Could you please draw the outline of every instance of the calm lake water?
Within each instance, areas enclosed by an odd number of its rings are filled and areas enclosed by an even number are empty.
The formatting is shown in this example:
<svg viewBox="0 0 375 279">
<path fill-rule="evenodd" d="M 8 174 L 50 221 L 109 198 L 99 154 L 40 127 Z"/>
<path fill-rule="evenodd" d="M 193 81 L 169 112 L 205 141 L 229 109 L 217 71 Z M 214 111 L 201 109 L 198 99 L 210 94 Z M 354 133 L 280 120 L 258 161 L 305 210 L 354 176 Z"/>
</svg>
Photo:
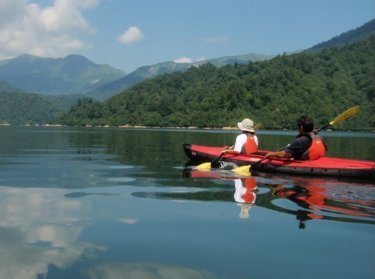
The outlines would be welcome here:
<svg viewBox="0 0 375 279">
<path fill-rule="evenodd" d="M 15 127 L 0 127 L 0 279 L 65 278 L 107 279 L 128 278 L 167 279 L 216 278 L 224 279 L 257 278 L 375 278 L 375 181 L 326 179 L 294 176 L 257 174 L 245 179 L 214 173 L 186 172 L 185 165 L 188 161 L 182 150 L 182 142 L 210 145 L 231 145 L 238 131 L 90 128 Z M 375 133 L 323 133 L 329 148 L 329 156 L 375 160 Z M 293 139 L 294 132 L 276 132 L 260 131 L 258 135 L 262 149 L 277 150 Z"/>
</svg>

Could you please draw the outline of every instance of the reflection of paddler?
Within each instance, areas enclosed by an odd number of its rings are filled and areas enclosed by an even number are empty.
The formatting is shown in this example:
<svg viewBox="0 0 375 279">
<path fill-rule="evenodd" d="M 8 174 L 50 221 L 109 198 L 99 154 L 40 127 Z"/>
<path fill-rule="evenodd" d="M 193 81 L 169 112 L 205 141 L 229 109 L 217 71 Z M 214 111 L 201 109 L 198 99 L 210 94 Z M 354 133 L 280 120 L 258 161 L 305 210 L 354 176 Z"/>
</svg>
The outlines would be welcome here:
<svg viewBox="0 0 375 279">
<path fill-rule="evenodd" d="M 241 208 L 241 210 L 239 216 L 241 219 L 245 219 L 249 218 L 249 210 L 252 208 L 253 204 L 250 204 L 243 203 L 239 204 Z"/>
<path fill-rule="evenodd" d="M 254 192 L 257 187 L 255 178 L 250 177 L 249 178 L 241 179 L 235 179 L 235 190 L 234 197 L 235 201 L 242 203 L 246 203 L 251 204 L 255 203 L 256 195 Z"/>
<path fill-rule="evenodd" d="M 324 196 L 318 189 L 311 189 L 299 186 L 291 189 L 286 188 L 281 184 L 272 188 L 272 194 L 279 197 L 286 198 L 297 203 L 301 207 L 314 210 L 317 205 L 321 206 L 325 203 Z M 312 213 L 307 214 L 310 219 L 321 219 L 325 218 L 321 215 Z"/>
<path fill-rule="evenodd" d="M 277 185 L 268 185 L 271 189 L 273 195 L 281 198 L 285 198 L 290 200 L 302 207 L 305 208 L 311 209 L 311 205 L 315 202 L 319 203 L 324 202 L 320 197 L 310 196 L 309 193 L 306 193 L 306 189 L 300 187 L 286 188 L 282 183 Z M 297 210 L 296 215 L 296 219 L 300 220 L 299 227 L 300 229 L 304 229 L 306 225 L 305 224 L 305 220 L 316 219 L 323 219 L 324 216 L 307 211 L 303 210 Z"/>
<path fill-rule="evenodd" d="M 365 202 L 354 195 L 349 193 L 341 193 L 339 186 L 335 192 L 329 192 L 331 183 L 324 182 L 324 180 L 312 178 L 307 180 L 295 178 L 294 180 L 296 184 L 292 189 L 287 189 L 279 185 L 271 192 L 278 197 L 287 198 L 302 207 L 314 211 L 307 214 L 310 219 L 324 219 L 324 215 L 318 213 L 328 212 L 328 211 L 337 213 L 348 216 L 361 216 L 368 217 L 372 216 L 371 212 L 367 211 L 365 206 L 370 205 L 372 203 Z"/>
<path fill-rule="evenodd" d="M 243 219 L 245 219 L 249 217 L 249 211 L 255 202 L 256 198 L 256 193 L 254 192 L 257 188 L 256 181 L 254 178 L 250 177 L 249 178 L 239 179 L 235 179 L 235 190 L 234 197 L 235 201 L 239 203 L 241 209 L 239 217 Z"/>
</svg>

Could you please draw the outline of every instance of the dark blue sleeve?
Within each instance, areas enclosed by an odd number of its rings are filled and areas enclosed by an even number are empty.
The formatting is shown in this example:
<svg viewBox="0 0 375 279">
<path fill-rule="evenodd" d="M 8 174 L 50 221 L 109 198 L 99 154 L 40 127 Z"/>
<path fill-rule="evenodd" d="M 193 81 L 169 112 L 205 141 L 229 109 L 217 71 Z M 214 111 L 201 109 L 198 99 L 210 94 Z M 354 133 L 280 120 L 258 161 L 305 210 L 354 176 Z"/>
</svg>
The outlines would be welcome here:
<svg viewBox="0 0 375 279">
<path fill-rule="evenodd" d="M 285 150 L 285 152 L 295 159 L 300 159 L 305 151 L 307 151 L 311 144 L 311 140 L 309 137 L 305 136 L 303 136 L 296 138 Z"/>
</svg>

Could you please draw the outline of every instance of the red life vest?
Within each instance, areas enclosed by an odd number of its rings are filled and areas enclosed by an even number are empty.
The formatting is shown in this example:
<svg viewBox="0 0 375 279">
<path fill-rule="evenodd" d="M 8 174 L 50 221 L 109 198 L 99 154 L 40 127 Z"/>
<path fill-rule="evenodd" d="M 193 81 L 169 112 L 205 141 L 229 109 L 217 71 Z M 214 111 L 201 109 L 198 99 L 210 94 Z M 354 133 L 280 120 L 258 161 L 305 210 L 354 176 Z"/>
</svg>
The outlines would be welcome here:
<svg viewBox="0 0 375 279">
<path fill-rule="evenodd" d="M 254 192 L 257 187 L 256 182 L 257 181 L 253 178 L 248 178 L 244 179 L 244 185 L 246 189 L 246 192 L 241 196 L 245 203 L 253 204 L 254 203 L 256 198 L 256 194 Z"/>
<path fill-rule="evenodd" d="M 308 150 L 302 155 L 301 159 L 304 160 L 315 160 L 321 157 L 325 156 L 326 150 L 327 149 L 325 143 L 324 145 L 323 139 L 319 136 L 315 134 L 311 134 L 309 135 L 311 138 L 311 144 Z"/>
<path fill-rule="evenodd" d="M 246 143 L 243 146 L 241 152 L 242 154 L 246 154 L 247 155 L 256 152 L 258 147 L 253 134 L 246 133 L 247 139 Z"/>
</svg>

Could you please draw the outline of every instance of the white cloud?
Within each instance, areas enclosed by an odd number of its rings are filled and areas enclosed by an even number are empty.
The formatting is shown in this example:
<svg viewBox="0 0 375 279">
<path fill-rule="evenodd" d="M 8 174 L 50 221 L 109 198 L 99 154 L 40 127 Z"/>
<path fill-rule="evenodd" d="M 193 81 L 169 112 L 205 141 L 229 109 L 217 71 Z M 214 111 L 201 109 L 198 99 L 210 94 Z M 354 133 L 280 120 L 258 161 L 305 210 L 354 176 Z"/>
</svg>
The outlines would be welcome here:
<svg viewBox="0 0 375 279">
<path fill-rule="evenodd" d="M 187 57 L 181 57 L 176 59 L 173 61 L 176 63 L 192 63 L 192 59 Z"/>
<path fill-rule="evenodd" d="M 8 22 L 9 21 L 13 21 L 15 22 L 19 20 L 22 15 L 25 11 L 26 5 L 26 1 L 24 0 L 0 0 L 0 27 L 2 27 L 4 23 Z"/>
<path fill-rule="evenodd" d="M 140 40 L 144 37 L 144 35 L 139 28 L 135 26 L 131 26 L 122 34 L 118 37 L 118 41 L 125 44 L 130 44 L 136 42 Z"/>
<path fill-rule="evenodd" d="M 118 222 L 131 225 L 131 224 L 135 224 L 139 222 L 139 220 L 131 218 L 120 218 L 122 219 L 118 219 Z"/>
<path fill-rule="evenodd" d="M 51 6 L 42 6 L 34 2 L 23 0 L 0 0 L 0 58 L 4 58 L 13 57 L 25 53 L 41 56 L 57 57 L 82 48 L 91 46 L 77 37 L 77 32 L 90 33 L 95 31 L 82 15 L 82 10 L 94 7 L 98 4 L 98 0 L 55 0 Z"/>
<path fill-rule="evenodd" d="M 207 43 L 225 43 L 229 42 L 229 37 L 225 36 L 215 36 L 213 37 L 208 37 L 204 39 L 204 42 Z"/>
</svg>

